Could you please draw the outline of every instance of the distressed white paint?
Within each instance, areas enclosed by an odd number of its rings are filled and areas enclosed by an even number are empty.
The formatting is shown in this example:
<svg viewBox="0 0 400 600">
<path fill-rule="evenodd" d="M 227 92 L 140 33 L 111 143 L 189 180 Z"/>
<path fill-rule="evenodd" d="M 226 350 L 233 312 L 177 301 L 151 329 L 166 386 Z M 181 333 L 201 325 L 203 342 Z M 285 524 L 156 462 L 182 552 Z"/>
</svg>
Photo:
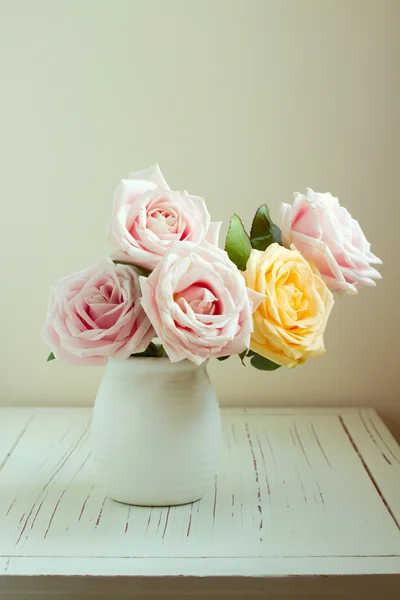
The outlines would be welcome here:
<svg viewBox="0 0 400 600">
<path fill-rule="evenodd" d="M 124 575 L 128 576 L 175 575 L 260 577 L 331 574 L 400 574 L 400 450 L 373 410 L 259 409 L 228 409 L 223 411 L 223 448 L 221 465 L 214 489 L 196 504 L 170 508 L 138 508 L 116 503 L 105 496 L 104 489 L 93 480 L 90 452 L 89 429 L 90 409 L 1 409 L 0 414 L 0 460 L 4 461 L 0 474 L 0 574 L 27 575 Z M 0 591 L 10 589 L 10 578 L 0 576 Z"/>
<path fill-rule="evenodd" d="M 27 411 L 23 409 L 19 409 L 3 408 L 0 413 L 0 469 L 4 465 L 13 449 L 23 435 L 32 417 L 31 411 Z"/>
<path fill-rule="evenodd" d="M 400 523 L 400 499 L 399 495 L 400 473 L 400 453 L 398 444 L 388 432 L 385 426 L 374 410 L 370 409 L 366 409 L 352 412 L 342 416 L 344 423 L 350 434 L 356 441 L 358 450 L 371 471 L 378 486 L 382 489 L 385 499 L 389 504 L 398 523 Z"/>
</svg>

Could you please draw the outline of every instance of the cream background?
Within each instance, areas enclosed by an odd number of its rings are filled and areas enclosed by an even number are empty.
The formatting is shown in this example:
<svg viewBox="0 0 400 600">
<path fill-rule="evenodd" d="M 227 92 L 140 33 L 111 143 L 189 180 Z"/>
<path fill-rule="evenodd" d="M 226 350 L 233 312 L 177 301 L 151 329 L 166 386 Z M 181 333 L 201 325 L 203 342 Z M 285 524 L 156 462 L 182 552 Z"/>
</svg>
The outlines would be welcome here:
<svg viewBox="0 0 400 600">
<path fill-rule="evenodd" d="M 331 191 L 359 219 L 377 255 L 383 259 L 383 282 L 356 297 L 337 301 L 326 337 L 327 355 L 294 370 L 266 374 L 242 367 L 236 358 L 209 366 L 211 375 L 222 404 L 374 405 L 399 432 L 399 301 L 398 236 L 399 100 L 400 2 L 393 0 L 159 0 L 0 1 L 1 291 L 0 398 L 1 404 L 92 404 L 102 368 L 78 368 L 45 362 L 48 351 L 39 338 L 51 282 L 90 263 L 109 250 L 105 235 L 114 187 L 128 171 L 159 162 L 170 185 L 205 197 L 214 220 L 225 220 L 236 210 L 248 225 L 257 206 L 267 200 L 274 215 L 281 200 L 291 201 L 292 193 L 310 186 L 319 191 Z"/>
</svg>

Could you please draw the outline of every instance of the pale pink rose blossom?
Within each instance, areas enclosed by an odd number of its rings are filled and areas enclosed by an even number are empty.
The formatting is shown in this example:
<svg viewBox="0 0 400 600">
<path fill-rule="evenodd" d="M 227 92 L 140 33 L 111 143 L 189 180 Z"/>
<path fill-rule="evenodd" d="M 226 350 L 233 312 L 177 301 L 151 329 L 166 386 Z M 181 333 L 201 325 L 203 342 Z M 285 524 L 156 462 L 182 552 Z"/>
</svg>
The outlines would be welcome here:
<svg viewBox="0 0 400 600">
<path fill-rule="evenodd" d="M 111 243 L 118 251 L 113 257 L 122 261 L 131 263 L 148 270 L 154 269 L 173 243 L 177 241 L 189 241 L 199 244 L 205 239 L 216 246 L 221 223 L 210 223 L 210 217 L 205 203 L 202 198 L 183 192 L 171 191 L 157 164 L 147 169 L 131 173 L 128 178 L 121 181 L 115 193 L 112 213 L 109 225 L 108 236 Z"/>
<path fill-rule="evenodd" d="M 126 359 L 133 353 L 144 351 L 155 334 L 151 324 L 140 303 L 141 294 L 138 273 L 130 266 L 116 265 L 110 258 L 106 258 L 86 269 L 59 280 L 51 290 L 48 312 L 43 332 L 43 338 L 57 359 L 72 364 L 103 364 L 112 356 L 119 359 Z"/>
<path fill-rule="evenodd" d="M 308 261 L 316 265 L 323 279 L 330 290 L 345 294 L 356 294 L 359 288 L 365 285 L 376 286 L 374 279 L 380 279 L 382 275 L 370 264 L 381 264 L 381 260 L 370 251 L 370 245 L 362 231 L 358 222 L 354 220 L 346 209 L 340 206 L 338 200 L 329 193 L 317 193 L 308 188 L 306 195 L 295 193 L 293 205 L 283 203 L 281 208 L 280 225 L 282 232 L 282 240 L 285 246 L 289 248 L 292 243 Z"/>
<path fill-rule="evenodd" d="M 252 313 L 265 297 L 246 288 L 243 276 L 229 259 L 226 253 L 206 242 L 199 246 L 189 242 L 182 242 L 174 245 L 148 278 L 140 277 L 142 291 L 142 304 L 152 323 L 171 361 L 176 362 L 186 358 L 198 365 L 211 357 L 221 357 L 240 353 L 249 347 L 252 324 Z"/>
</svg>

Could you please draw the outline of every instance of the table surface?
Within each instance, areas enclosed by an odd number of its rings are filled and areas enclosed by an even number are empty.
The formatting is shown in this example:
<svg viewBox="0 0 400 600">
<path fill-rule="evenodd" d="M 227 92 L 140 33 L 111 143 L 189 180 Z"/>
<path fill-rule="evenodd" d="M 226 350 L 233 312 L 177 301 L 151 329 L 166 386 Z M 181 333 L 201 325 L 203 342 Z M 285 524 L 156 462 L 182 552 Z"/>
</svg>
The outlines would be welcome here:
<svg viewBox="0 0 400 600">
<path fill-rule="evenodd" d="M 222 411 L 223 445 L 221 464 L 214 488 L 199 502 L 185 506 L 158 508 L 133 507 L 112 501 L 95 481 L 92 472 L 89 433 L 91 410 L 84 408 L 1 408 L 0 413 L 0 595 L 12 591 L 26 592 L 26 576 L 38 575 L 38 590 L 46 590 L 54 575 L 54 592 L 61 587 L 60 577 L 90 575 L 92 579 L 117 576 L 146 583 L 162 579 L 171 583 L 181 575 L 213 580 L 237 581 L 231 590 L 221 587 L 215 597 L 238 597 L 240 577 L 255 582 L 278 581 L 295 576 L 310 578 L 320 575 L 389 575 L 390 585 L 399 584 L 400 560 L 400 448 L 373 409 L 226 409 Z M 151 586 L 144 597 L 161 597 Z"/>
</svg>

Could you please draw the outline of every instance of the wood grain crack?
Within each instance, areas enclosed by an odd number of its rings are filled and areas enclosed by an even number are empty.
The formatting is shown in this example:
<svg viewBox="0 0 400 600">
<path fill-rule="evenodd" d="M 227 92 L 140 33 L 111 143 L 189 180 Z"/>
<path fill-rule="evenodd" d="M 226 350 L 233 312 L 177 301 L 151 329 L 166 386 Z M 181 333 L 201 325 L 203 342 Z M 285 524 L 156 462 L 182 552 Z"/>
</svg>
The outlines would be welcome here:
<svg viewBox="0 0 400 600">
<path fill-rule="evenodd" d="M 107 499 L 107 496 L 105 496 L 100 509 L 96 522 L 95 526 L 95 530 L 96 530 L 100 523 L 102 517 L 103 511 L 104 506 Z"/>
<path fill-rule="evenodd" d="M 358 413 L 363 425 L 371 440 L 378 449 L 381 454 L 388 464 L 391 465 L 392 463 L 386 455 L 381 449 L 378 444 L 374 436 L 371 432 L 363 416 L 362 410 L 358 412 Z M 399 460 L 397 458 L 388 446 L 385 441 L 382 437 L 372 420 L 368 417 L 369 422 L 377 435 L 387 450 L 395 461 L 400 464 Z"/>
<path fill-rule="evenodd" d="M 165 524 L 162 536 L 162 539 L 163 541 L 167 530 L 169 518 L 171 507 L 168 507 L 166 517 Z"/>
<path fill-rule="evenodd" d="M 9 516 L 8 515 L 10 512 L 13 506 L 16 501 L 16 499 L 15 497 L 8 509 L 5 516 Z"/>
<path fill-rule="evenodd" d="M 275 469 L 276 467 L 276 460 L 274 452 L 268 435 L 267 431 L 264 430 L 265 437 L 267 441 L 267 442 L 271 455 L 274 465 Z"/>
<path fill-rule="evenodd" d="M 316 432 L 313 424 L 311 422 L 311 430 L 316 441 L 324 457 L 326 462 L 331 469 L 332 469 L 332 466 L 324 450 L 322 445 Z"/>
<path fill-rule="evenodd" d="M 338 419 L 342 427 L 355 451 L 364 468 L 383 503 L 389 514 L 393 520 L 399 530 L 400 530 L 400 525 L 398 521 L 379 486 L 367 464 L 358 447 L 347 427 L 342 417 L 339 414 Z"/>
<path fill-rule="evenodd" d="M 44 535 L 44 540 L 47 536 L 51 526 L 58 507 L 65 493 L 65 490 L 63 490 L 54 508 L 49 521 L 46 531 Z"/>
<path fill-rule="evenodd" d="M 125 526 L 125 530 L 124 533 L 127 533 L 129 526 L 129 520 L 131 508 L 129 505 L 128 510 L 127 517 Z"/>
<path fill-rule="evenodd" d="M 35 500 L 29 512 L 19 536 L 15 545 L 17 546 L 19 544 L 22 537 L 28 524 L 30 518 L 39 500 L 44 492 L 56 476 L 79 445 L 83 438 L 86 434 L 89 428 L 90 422 L 88 422 L 81 433 L 77 438 L 71 448 L 69 453 L 65 456 L 64 454 L 64 459 L 60 465 L 60 461 L 57 463 L 59 468 L 56 468 L 52 475 L 46 483 L 42 488 Z"/>
<path fill-rule="evenodd" d="M 260 452 L 262 459 L 265 477 L 266 482 L 267 486 L 267 490 L 268 494 L 269 502 L 271 502 L 271 492 L 270 485 L 268 477 L 266 464 L 265 462 L 265 458 L 261 442 L 258 435 L 256 437 Z"/>
<path fill-rule="evenodd" d="M 193 502 L 191 505 L 189 518 L 187 532 L 186 537 L 189 537 L 191 529 L 192 518 L 193 510 Z"/>
<path fill-rule="evenodd" d="M 321 489 L 318 479 L 318 478 L 315 473 L 312 465 L 309 459 L 302 442 L 295 422 L 294 424 L 294 429 L 296 437 L 299 443 L 300 447 L 315 481 L 324 511 L 326 510 L 324 496 Z"/>
<path fill-rule="evenodd" d="M 154 508 L 155 507 L 151 507 L 150 509 L 150 513 L 148 519 L 145 531 L 143 538 L 145 538 L 147 534 L 148 530 L 150 526 L 151 521 Z"/>
<path fill-rule="evenodd" d="M 257 494 L 258 506 L 257 506 L 259 514 L 259 531 L 261 532 L 263 525 L 263 515 L 261 495 L 261 489 L 259 480 L 259 476 L 257 462 L 255 455 L 252 441 L 248 424 L 249 423 L 245 422 L 245 428 L 248 441 L 253 461 L 253 465 L 255 474 L 255 478 L 257 486 Z M 262 535 L 260 533 L 260 541 L 263 541 Z"/>
<path fill-rule="evenodd" d="M 93 484 L 88 494 L 87 495 L 85 500 L 83 504 L 78 518 L 78 522 L 80 521 L 85 510 L 86 506 L 87 503 L 91 493 L 94 487 L 94 485 Z"/>
<path fill-rule="evenodd" d="M 14 443 L 9 450 L 3 460 L 0 464 L 0 471 L 1 471 L 13 453 L 18 444 L 26 432 L 28 428 L 34 417 L 34 415 L 31 415 L 27 422 L 17 437 Z"/>
<path fill-rule="evenodd" d="M 213 519 L 213 534 L 214 532 L 215 526 L 216 512 L 217 494 L 217 477 L 215 478 L 214 487 L 214 492 L 213 511 L 212 515 Z"/>
</svg>

